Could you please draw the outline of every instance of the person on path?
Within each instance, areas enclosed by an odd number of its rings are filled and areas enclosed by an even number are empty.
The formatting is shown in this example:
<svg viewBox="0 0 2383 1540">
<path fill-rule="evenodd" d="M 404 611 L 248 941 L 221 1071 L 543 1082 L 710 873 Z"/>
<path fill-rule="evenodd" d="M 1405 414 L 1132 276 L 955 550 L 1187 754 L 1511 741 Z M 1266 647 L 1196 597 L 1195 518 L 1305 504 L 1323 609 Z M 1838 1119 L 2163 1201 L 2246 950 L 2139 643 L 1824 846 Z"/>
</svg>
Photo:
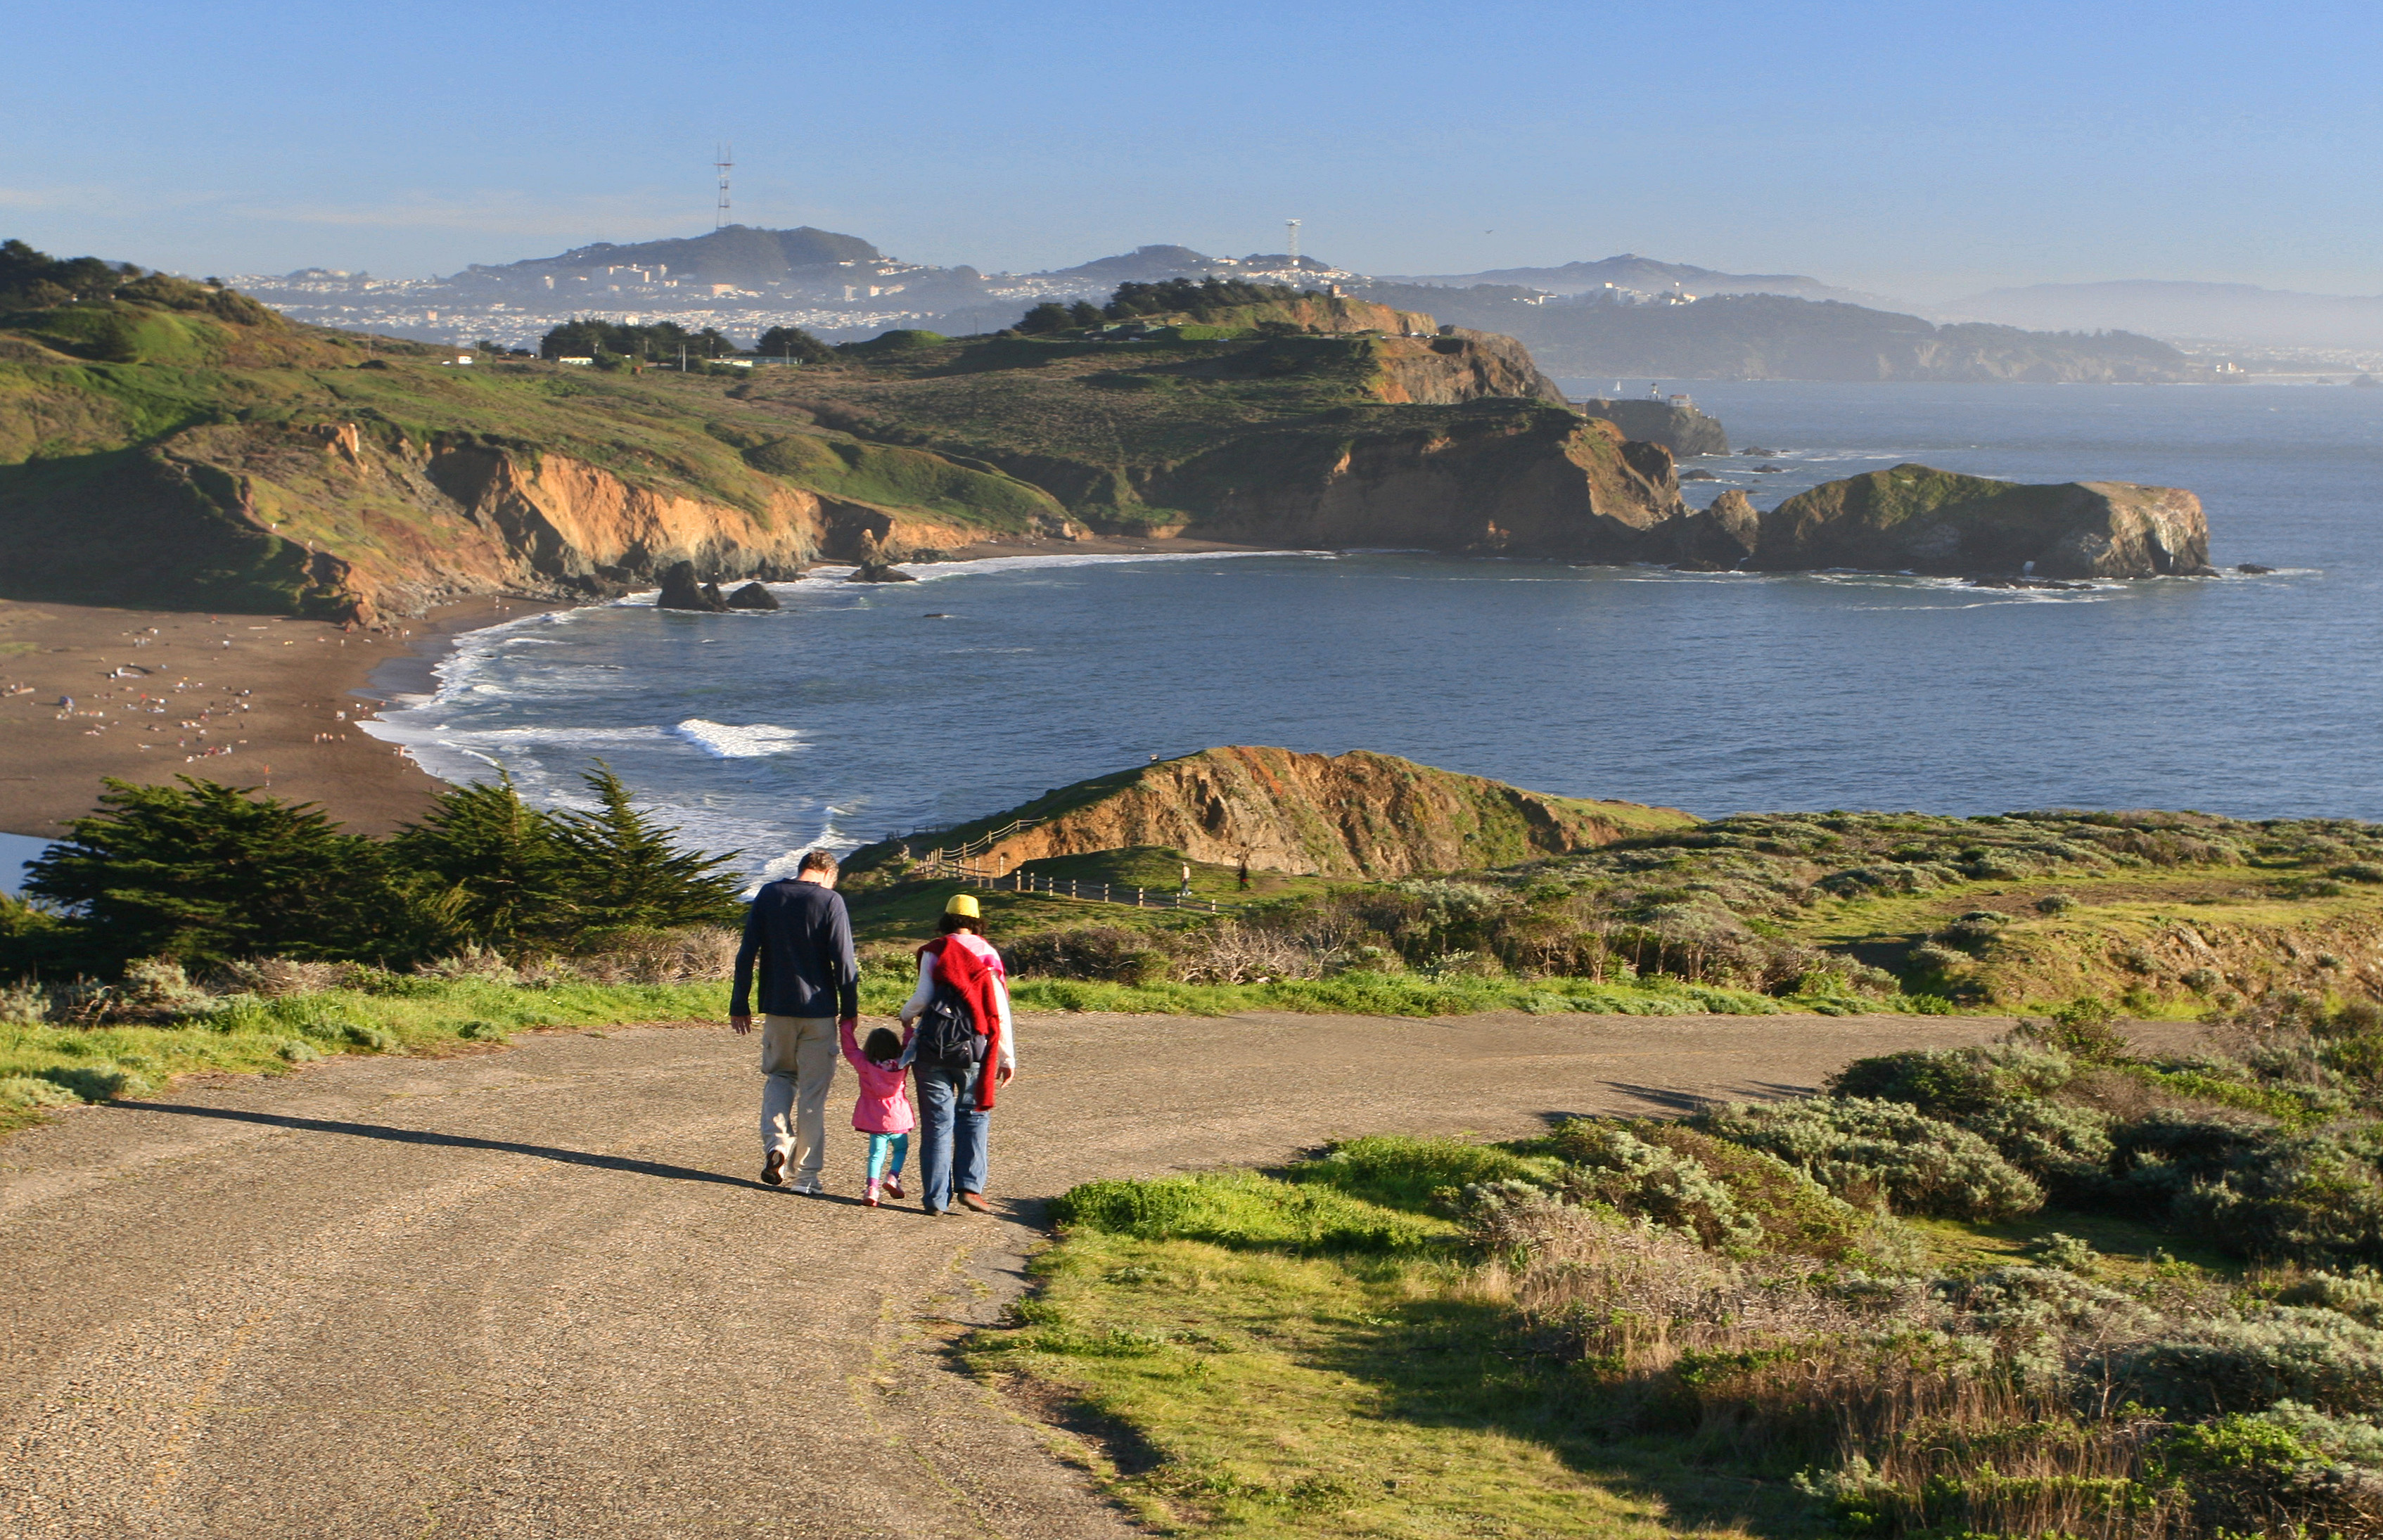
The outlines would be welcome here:
<svg viewBox="0 0 2383 1540">
<path fill-rule="evenodd" d="M 825 1107 L 838 1057 L 838 1022 L 857 1026 L 858 973 L 846 908 L 833 890 L 838 864 L 828 852 L 813 849 L 800 858 L 796 878 L 764 884 L 752 901 L 735 964 L 730 1024 L 740 1036 L 753 1030 L 750 1000 L 757 961 L 764 1021 L 760 1066 L 765 1080 L 760 1122 L 764 1184 L 782 1186 L 789 1164 L 796 1166 L 793 1191 L 816 1196 L 824 1192 Z"/>
<path fill-rule="evenodd" d="M 1005 966 L 996 949 L 982 937 L 980 905 L 973 895 L 963 893 L 952 896 L 939 923 L 942 938 L 920 948 L 917 990 L 900 1012 L 907 1029 L 932 1012 L 958 1017 L 966 1041 L 949 1057 L 932 1053 L 934 1032 L 915 1032 L 910 1042 L 920 1110 L 921 1202 L 926 1213 L 945 1214 L 954 1198 L 976 1213 L 991 1212 L 983 1195 L 988 1171 L 989 1116 L 998 1090 L 1015 1077 L 1014 1039 Z"/>
<path fill-rule="evenodd" d="M 864 1045 L 855 1042 L 856 1024 L 848 1018 L 838 1023 L 842 1053 L 861 1081 L 861 1091 L 853 1113 L 853 1127 L 868 1135 L 863 1205 L 880 1207 L 880 1193 L 897 1199 L 905 1195 L 900 1179 L 915 1119 L 906 1091 L 906 1073 L 911 1059 L 905 1041 L 886 1028 L 872 1029 Z"/>
</svg>

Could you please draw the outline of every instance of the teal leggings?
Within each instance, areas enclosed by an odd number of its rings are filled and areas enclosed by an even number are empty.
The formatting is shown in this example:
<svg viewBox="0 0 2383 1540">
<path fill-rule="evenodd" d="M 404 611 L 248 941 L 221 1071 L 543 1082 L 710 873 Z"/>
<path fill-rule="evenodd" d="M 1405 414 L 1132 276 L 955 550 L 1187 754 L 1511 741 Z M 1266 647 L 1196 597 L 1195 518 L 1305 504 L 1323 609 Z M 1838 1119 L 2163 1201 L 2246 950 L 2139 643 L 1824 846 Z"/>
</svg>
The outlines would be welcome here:
<svg viewBox="0 0 2383 1540">
<path fill-rule="evenodd" d="M 909 1143 L 909 1134 L 870 1133 L 869 1137 L 867 1158 L 867 1181 L 876 1183 L 889 1173 L 898 1177 L 904 1168 Z"/>
</svg>

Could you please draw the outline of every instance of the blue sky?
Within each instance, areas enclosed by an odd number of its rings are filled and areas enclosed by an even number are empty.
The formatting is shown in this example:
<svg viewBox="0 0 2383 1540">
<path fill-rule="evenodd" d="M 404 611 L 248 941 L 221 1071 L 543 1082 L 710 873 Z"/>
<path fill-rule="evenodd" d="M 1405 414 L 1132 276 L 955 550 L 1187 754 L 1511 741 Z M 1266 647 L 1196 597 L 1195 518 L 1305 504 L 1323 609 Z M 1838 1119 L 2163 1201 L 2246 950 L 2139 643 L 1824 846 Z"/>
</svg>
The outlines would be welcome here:
<svg viewBox="0 0 2383 1540">
<path fill-rule="evenodd" d="M 1999 283 L 2138 277 L 2234 280 L 2337 292 L 2383 291 L 2383 112 L 2376 68 L 2383 7 L 2347 5 L 1903 4 L 1008 4 L 495 3 L 363 6 L 127 2 L 95 9 L 17 6 L 0 107 L 0 235 L 199 274 L 334 265 L 403 277 L 711 227 L 713 143 L 733 139 L 739 219 L 852 231 L 907 259 L 1028 270 L 1166 240 L 1229 253 L 1280 249 L 1284 217 L 1304 220 L 1303 250 L 1373 272 L 1452 272 L 1636 253 L 1738 271 L 1800 272 L 1885 294 L 1933 301 Z"/>
</svg>

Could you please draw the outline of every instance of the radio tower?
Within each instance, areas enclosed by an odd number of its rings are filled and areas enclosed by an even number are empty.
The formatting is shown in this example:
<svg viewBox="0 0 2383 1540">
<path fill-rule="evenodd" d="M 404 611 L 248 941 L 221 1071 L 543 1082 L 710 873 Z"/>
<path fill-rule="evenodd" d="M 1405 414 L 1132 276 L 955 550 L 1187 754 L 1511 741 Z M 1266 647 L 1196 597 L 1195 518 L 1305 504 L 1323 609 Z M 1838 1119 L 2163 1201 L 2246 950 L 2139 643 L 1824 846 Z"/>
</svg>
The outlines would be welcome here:
<svg viewBox="0 0 2383 1540">
<path fill-rule="evenodd" d="M 1295 272 L 1299 266 L 1299 231 L 1302 221 L 1298 217 L 1286 220 L 1288 236 L 1288 252 L 1291 269 Z"/>
<path fill-rule="evenodd" d="M 715 167 L 718 177 L 718 195 L 714 229 L 723 228 L 729 222 L 731 205 L 730 184 L 730 174 L 733 165 L 733 148 L 724 142 L 717 147 Z"/>
</svg>

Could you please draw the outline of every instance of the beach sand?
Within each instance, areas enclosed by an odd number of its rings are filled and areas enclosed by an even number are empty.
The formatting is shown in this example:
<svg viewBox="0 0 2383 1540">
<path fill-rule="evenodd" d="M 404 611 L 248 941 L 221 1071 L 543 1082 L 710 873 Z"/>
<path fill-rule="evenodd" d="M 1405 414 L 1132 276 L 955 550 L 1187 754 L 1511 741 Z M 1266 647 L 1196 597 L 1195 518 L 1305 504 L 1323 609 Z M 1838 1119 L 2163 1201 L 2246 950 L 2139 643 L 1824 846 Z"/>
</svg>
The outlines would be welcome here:
<svg viewBox="0 0 2383 1540">
<path fill-rule="evenodd" d="M 315 803 L 356 832 L 384 833 L 420 815 L 442 785 L 396 748 L 362 732 L 357 718 L 401 695 L 429 694 L 435 666 L 459 634 L 564 605 L 514 597 L 480 598 L 444 607 L 381 632 L 344 632 L 335 624 L 286 618 L 0 601 L 0 832 L 49 839 L 95 806 L 106 776 L 152 784 L 185 773 Z M 1262 548 L 1199 539 L 1092 536 L 1080 539 L 1004 539 L 948 551 L 952 561 L 1072 554 L 1179 554 Z"/>
<path fill-rule="evenodd" d="M 184 773 L 315 803 L 355 832 L 383 833 L 419 815 L 442 785 L 391 746 L 363 733 L 357 719 L 401 693 L 428 693 L 432 668 L 455 634 L 557 606 L 525 599 L 484 598 L 444 607 L 377 633 L 281 617 L 156 611 L 0 600 L 0 832 L 55 838 L 68 820 L 93 809 L 106 776 L 150 784 Z"/>
</svg>

